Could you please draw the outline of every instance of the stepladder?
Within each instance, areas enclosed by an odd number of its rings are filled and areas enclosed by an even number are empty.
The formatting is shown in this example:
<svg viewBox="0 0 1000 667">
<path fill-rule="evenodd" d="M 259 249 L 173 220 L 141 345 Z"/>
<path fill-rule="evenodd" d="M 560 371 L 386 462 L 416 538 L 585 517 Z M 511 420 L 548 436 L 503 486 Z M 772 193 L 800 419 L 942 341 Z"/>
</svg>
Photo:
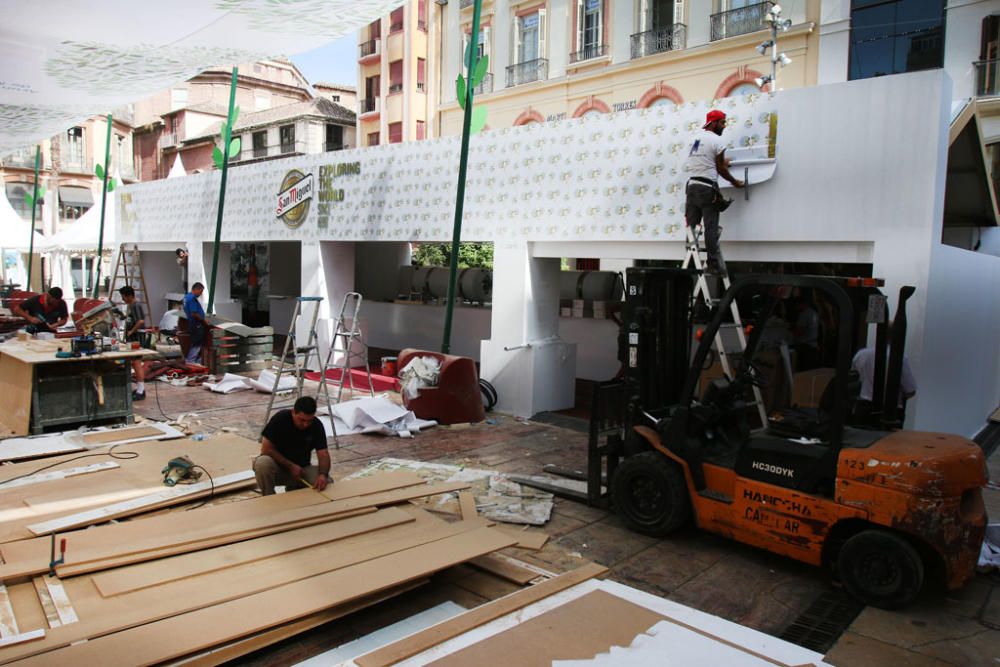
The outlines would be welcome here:
<svg viewBox="0 0 1000 667">
<path fill-rule="evenodd" d="M 352 398 L 357 391 L 354 384 L 354 376 L 352 371 L 356 362 L 359 367 L 363 366 L 368 385 L 369 396 L 375 395 L 368 357 L 368 348 L 362 337 L 360 314 L 363 301 L 362 294 L 355 292 L 348 292 L 344 297 L 336 322 L 325 364 L 325 368 L 336 368 L 340 369 L 339 376 L 334 381 L 338 386 L 336 402 L 341 402 L 345 386 L 349 386 Z M 334 356 L 339 356 L 339 363 L 334 364 Z"/>
<path fill-rule="evenodd" d="M 150 304 L 142 267 L 141 254 L 136 244 L 121 244 L 112 277 L 108 296 L 108 300 L 117 307 L 123 302 L 117 292 L 121 287 L 128 286 L 134 290 L 136 302 L 140 304 L 147 319 L 147 327 L 151 326 L 151 316 Z"/>
<path fill-rule="evenodd" d="M 327 366 L 320 352 L 317 328 L 323 297 L 298 296 L 294 307 L 289 328 L 282 351 L 273 369 L 275 377 L 264 422 L 265 426 L 270 419 L 275 408 L 276 397 L 281 390 L 283 377 L 293 377 L 295 381 L 293 394 L 296 399 L 300 398 L 303 394 L 306 373 L 318 369 L 320 379 L 316 396 L 317 404 L 325 400 L 326 412 L 330 419 L 331 431 L 329 436 L 333 438 L 336 447 L 339 448 L 327 375 Z M 309 325 L 304 341 L 299 333 L 304 320 Z M 305 311 L 311 308 L 312 313 L 307 315 Z"/>
<path fill-rule="evenodd" d="M 692 295 L 692 312 L 700 305 L 710 313 L 716 308 L 722 294 L 730 288 L 731 282 L 721 248 L 718 252 L 718 261 L 719 271 L 715 274 L 715 295 L 710 284 L 709 274 L 706 270 L 707 253 L 703 244 L 702 225 L 686 226 L 686 252 L 682 267 L 695 270 L 695 285 Z M 735 334 L 735 354 L 739 360 L 747 348 L 747 336 L 737 302 L 733 300 L 730 305 L 731 322 L 723 324 L 716 332 L 713 347 L 725 376 L 730 380 L 734 378 L 732 338 L 722 332 L 731 331 Z M 753 399 L 762 427 L 768 426 L 767 412 L 759 386 L 752 384 Z M 727 342 L 731 346 L 727 350 Z"/>
</svg>

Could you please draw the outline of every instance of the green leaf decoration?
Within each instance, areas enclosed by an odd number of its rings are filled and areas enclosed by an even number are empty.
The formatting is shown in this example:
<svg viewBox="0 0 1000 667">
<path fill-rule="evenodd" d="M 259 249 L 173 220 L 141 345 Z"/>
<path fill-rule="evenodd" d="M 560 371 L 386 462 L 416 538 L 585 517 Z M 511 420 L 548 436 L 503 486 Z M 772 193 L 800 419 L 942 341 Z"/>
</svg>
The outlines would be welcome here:
<svg viewBox="0 0 1000 667">
<path fill-rule="evenodd" d="M 487 109 L 483 106 L 473 106 L 470 130 L 470 134 L 475 134 L 481 131 L 485 125 L 487 118 Z"/>
<path fill-rule="evenodd" d="M 44 199 L 46 191 L 45 187 L 39 186 L 38 189 L 38 197 L 40 201 Z"/>
<path fill-rule="evenodd" d="M 99 163 L 95 165 L 95 173 L 98 179 L 103 180 L 105 176 L 105 172 L 103 166 Z"/>
<path fill-rule="evenodd" d="M 31 193 L 25 193 L 24 198 L 25 204 L 26 202 L 27 207 L 31 208 L 33 205 L 33 197 Z"/>
<path fill-rule="evenodd" d="M 221 169 L 223 164 L 223 155 L 221 149 L 216 145 L 213 150 L 212 156 L 214 164 L 217 168 Z"/>
<path fill-rule="evenodd" d="M 220 135 L 223 139 L 226 137 L 227 133 L 228 125 L 224 122 L 221 126 L 220 131 Z"/>
<path fill-rule="evenodd" d="M 463 109 L 465 109 L 467 93 L 465 79 L 462 74 L 459 74 L 456 80 L 456 93 L 459 105 Z"/>
<path fill-rule="evenodd" d="M 484 54 L 479 60 L 476 65 L 472 80 L 473 87 L 479 86 L 482 82 L 487 72 L 489 59 L 488 56 Z"/>
<path fill-rule="evenodd" d="M 464 68 L 472 69 L 473 45 L 471 39 L 467 46 L 463 61 Z"/>
<path fill-rule="evenodd" d="M 232 127 L 236 126 L 240 110 L 240 108 L 238 105 L 233 108 L 233 114 L 230 123 Z"/>
<path fill-rule="evenodd" d="M 230 160 L 240 154 L 241 147 L 241 139 L 238 137 L 231 139 L 228 152 Z"/>
<path fill-rule="evenodd" d="M 117 179 L 113 178 L 110 178 L 107 184 L 107 192 L 109 193 L 113 192 L 115 188 L 117 183 Z"/>
</svg>

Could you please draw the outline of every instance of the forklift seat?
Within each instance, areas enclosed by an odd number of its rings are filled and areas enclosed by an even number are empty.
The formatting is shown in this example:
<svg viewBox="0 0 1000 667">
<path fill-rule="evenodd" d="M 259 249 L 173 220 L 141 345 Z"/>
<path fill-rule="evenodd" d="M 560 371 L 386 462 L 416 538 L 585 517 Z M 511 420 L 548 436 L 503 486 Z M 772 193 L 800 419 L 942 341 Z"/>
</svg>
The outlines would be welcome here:
<svg viewBox="0 0 1000 667">
<path fill-rule="evenodd" d="M 822 394 L 817 408 L 792 407 L 777 411 L 770 416 L 768 422 L 768 433 L 777 437 L 792 438 L 814 438 L 824 441 L 829 440 L 830 430 L 833 426 L 831 418 L 836 402 L 835 383 L 832 378 L 827 384 Z M 847 409 L 844 414 L 849 416 L 859 395 L 861 386 L 860 377 L 856 371 L 850 371 L 847 381 Z"/>
</svg>

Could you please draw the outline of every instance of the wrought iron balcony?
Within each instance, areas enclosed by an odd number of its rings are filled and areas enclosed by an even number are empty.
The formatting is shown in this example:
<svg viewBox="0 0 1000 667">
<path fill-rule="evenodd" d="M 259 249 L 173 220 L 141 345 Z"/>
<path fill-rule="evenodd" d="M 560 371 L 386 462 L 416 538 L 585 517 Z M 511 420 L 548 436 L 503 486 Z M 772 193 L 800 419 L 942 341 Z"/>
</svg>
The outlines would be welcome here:
<svg viewBox="0 0 1000 667">
<path fill-rule="evenodd" d="M 327 142 L 323 145 L 326 152 L 345 150 L 345 145 L 341 142 Z"/>
<path fill-rule="evenodd" d="M 416 87 L 417 91 L 422 92 L 426 92 L 426 83 L 421 81 L 417 82 Z"/>
<path fill-rule="evenodd" d="M 3 158 L 0 162 L 4 167 L 34 169 L 35 161 L 35 148 L 24 149 Z M 44 169 L 45 165 L 44 154 L 40 160 L 40 169 Z"/>
<path fill-rule="evenodd" d="M 765 20 L 768 12 L 773 5 L 772 1 L 755 4 L 711 15 L 710 20 L 711 25 L 710 34 L 710 40 L 715 41 L 726 38 L 759 31 L 767 27 Z"/>
<path fill-rule="evenodd" d="M 602 44 L 600 45 L 589 45 L 578 51 L 570 54 L 570 63 L 577 63 L 608 55 L 608 45 Z"/>
<path fill-rule="evenodd" d="M 486 73 L 480 83 L 474 87 L 474 94 L 477 95 L 488 93 L 492 93 L 494 88 L 494 77 L 492 73 Z"/>
<path fill-rule="evenodd" d="M 162 149 L 171 147 L 177 144 L 177 137 L 176 133 L 170 132 L 161 134 L 159 138 L 159 148 Z"/>
<path fill-rule="evenodd" d="M 259 146 L 253 146 L 253 158 L 259 158 L 268 157 L 269 149 L 267 145 Z"/>
<path fill-rule="evenodd" d="M 393 33 L 401 31 L 404 29 L 404 24 L 401 19 L 399 22 L 393 22 L 390 26 L 390 33 Z"/>
<path fill-rule="evenodd" d="M 511 65 L 506 68 L 507 80 L 507 87 L 510 87 L 547 79 L 548 70 L 548 60 L 543 58 L 540 58 L 528 61 Z"/>
<path fill-rule="evenodd" d="M 686 48 L 686 26 L 680 23 L 631 35 L 631 58 L 634 59 L 672 50 L 680 50 Z"/>
<path fill-rule="evenodd" d="M 359 49 L 359 58 L 365 58 L 369 56 L 378 55 L 380 51 L 380 39 L 376 38 L 360 44 Z"/>
<path fill-rule="evenodd" d="M 994 59 L 974 62 L 976 73 L 976 96 L 994 96 L 1000 94 L 1000 60 Z"/>
<path fill-rule="evenodd" d="M 403 83 L 391 83 L 388 90 L 390 94 L 402 92 L 403 88 Z"/>
<path fill-rule="evenodd" d="M 380 108 L 380 97 L 372 97 L 374 98 L 364 99 L 359 101 L 359 113 L 364 114 L 378 112 Z"/>
</svg>

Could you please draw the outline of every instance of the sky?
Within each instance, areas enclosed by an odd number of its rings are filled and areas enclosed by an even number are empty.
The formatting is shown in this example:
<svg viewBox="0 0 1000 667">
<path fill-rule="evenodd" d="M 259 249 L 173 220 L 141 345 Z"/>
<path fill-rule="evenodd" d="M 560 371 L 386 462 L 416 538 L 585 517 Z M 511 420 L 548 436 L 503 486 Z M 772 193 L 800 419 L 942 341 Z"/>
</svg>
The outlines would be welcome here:
<svg viewBox="0 0 1000 667">
<path fill-rule="evenodd" d="M 358 57 L 357 53 L 358 45 L 356 32 L 353 32 L 325 46 L 290 57 L 291 61 L 296 65 L 310 83 L 324 82 L 357 86 L 357 77 Z"/>
</svg>

